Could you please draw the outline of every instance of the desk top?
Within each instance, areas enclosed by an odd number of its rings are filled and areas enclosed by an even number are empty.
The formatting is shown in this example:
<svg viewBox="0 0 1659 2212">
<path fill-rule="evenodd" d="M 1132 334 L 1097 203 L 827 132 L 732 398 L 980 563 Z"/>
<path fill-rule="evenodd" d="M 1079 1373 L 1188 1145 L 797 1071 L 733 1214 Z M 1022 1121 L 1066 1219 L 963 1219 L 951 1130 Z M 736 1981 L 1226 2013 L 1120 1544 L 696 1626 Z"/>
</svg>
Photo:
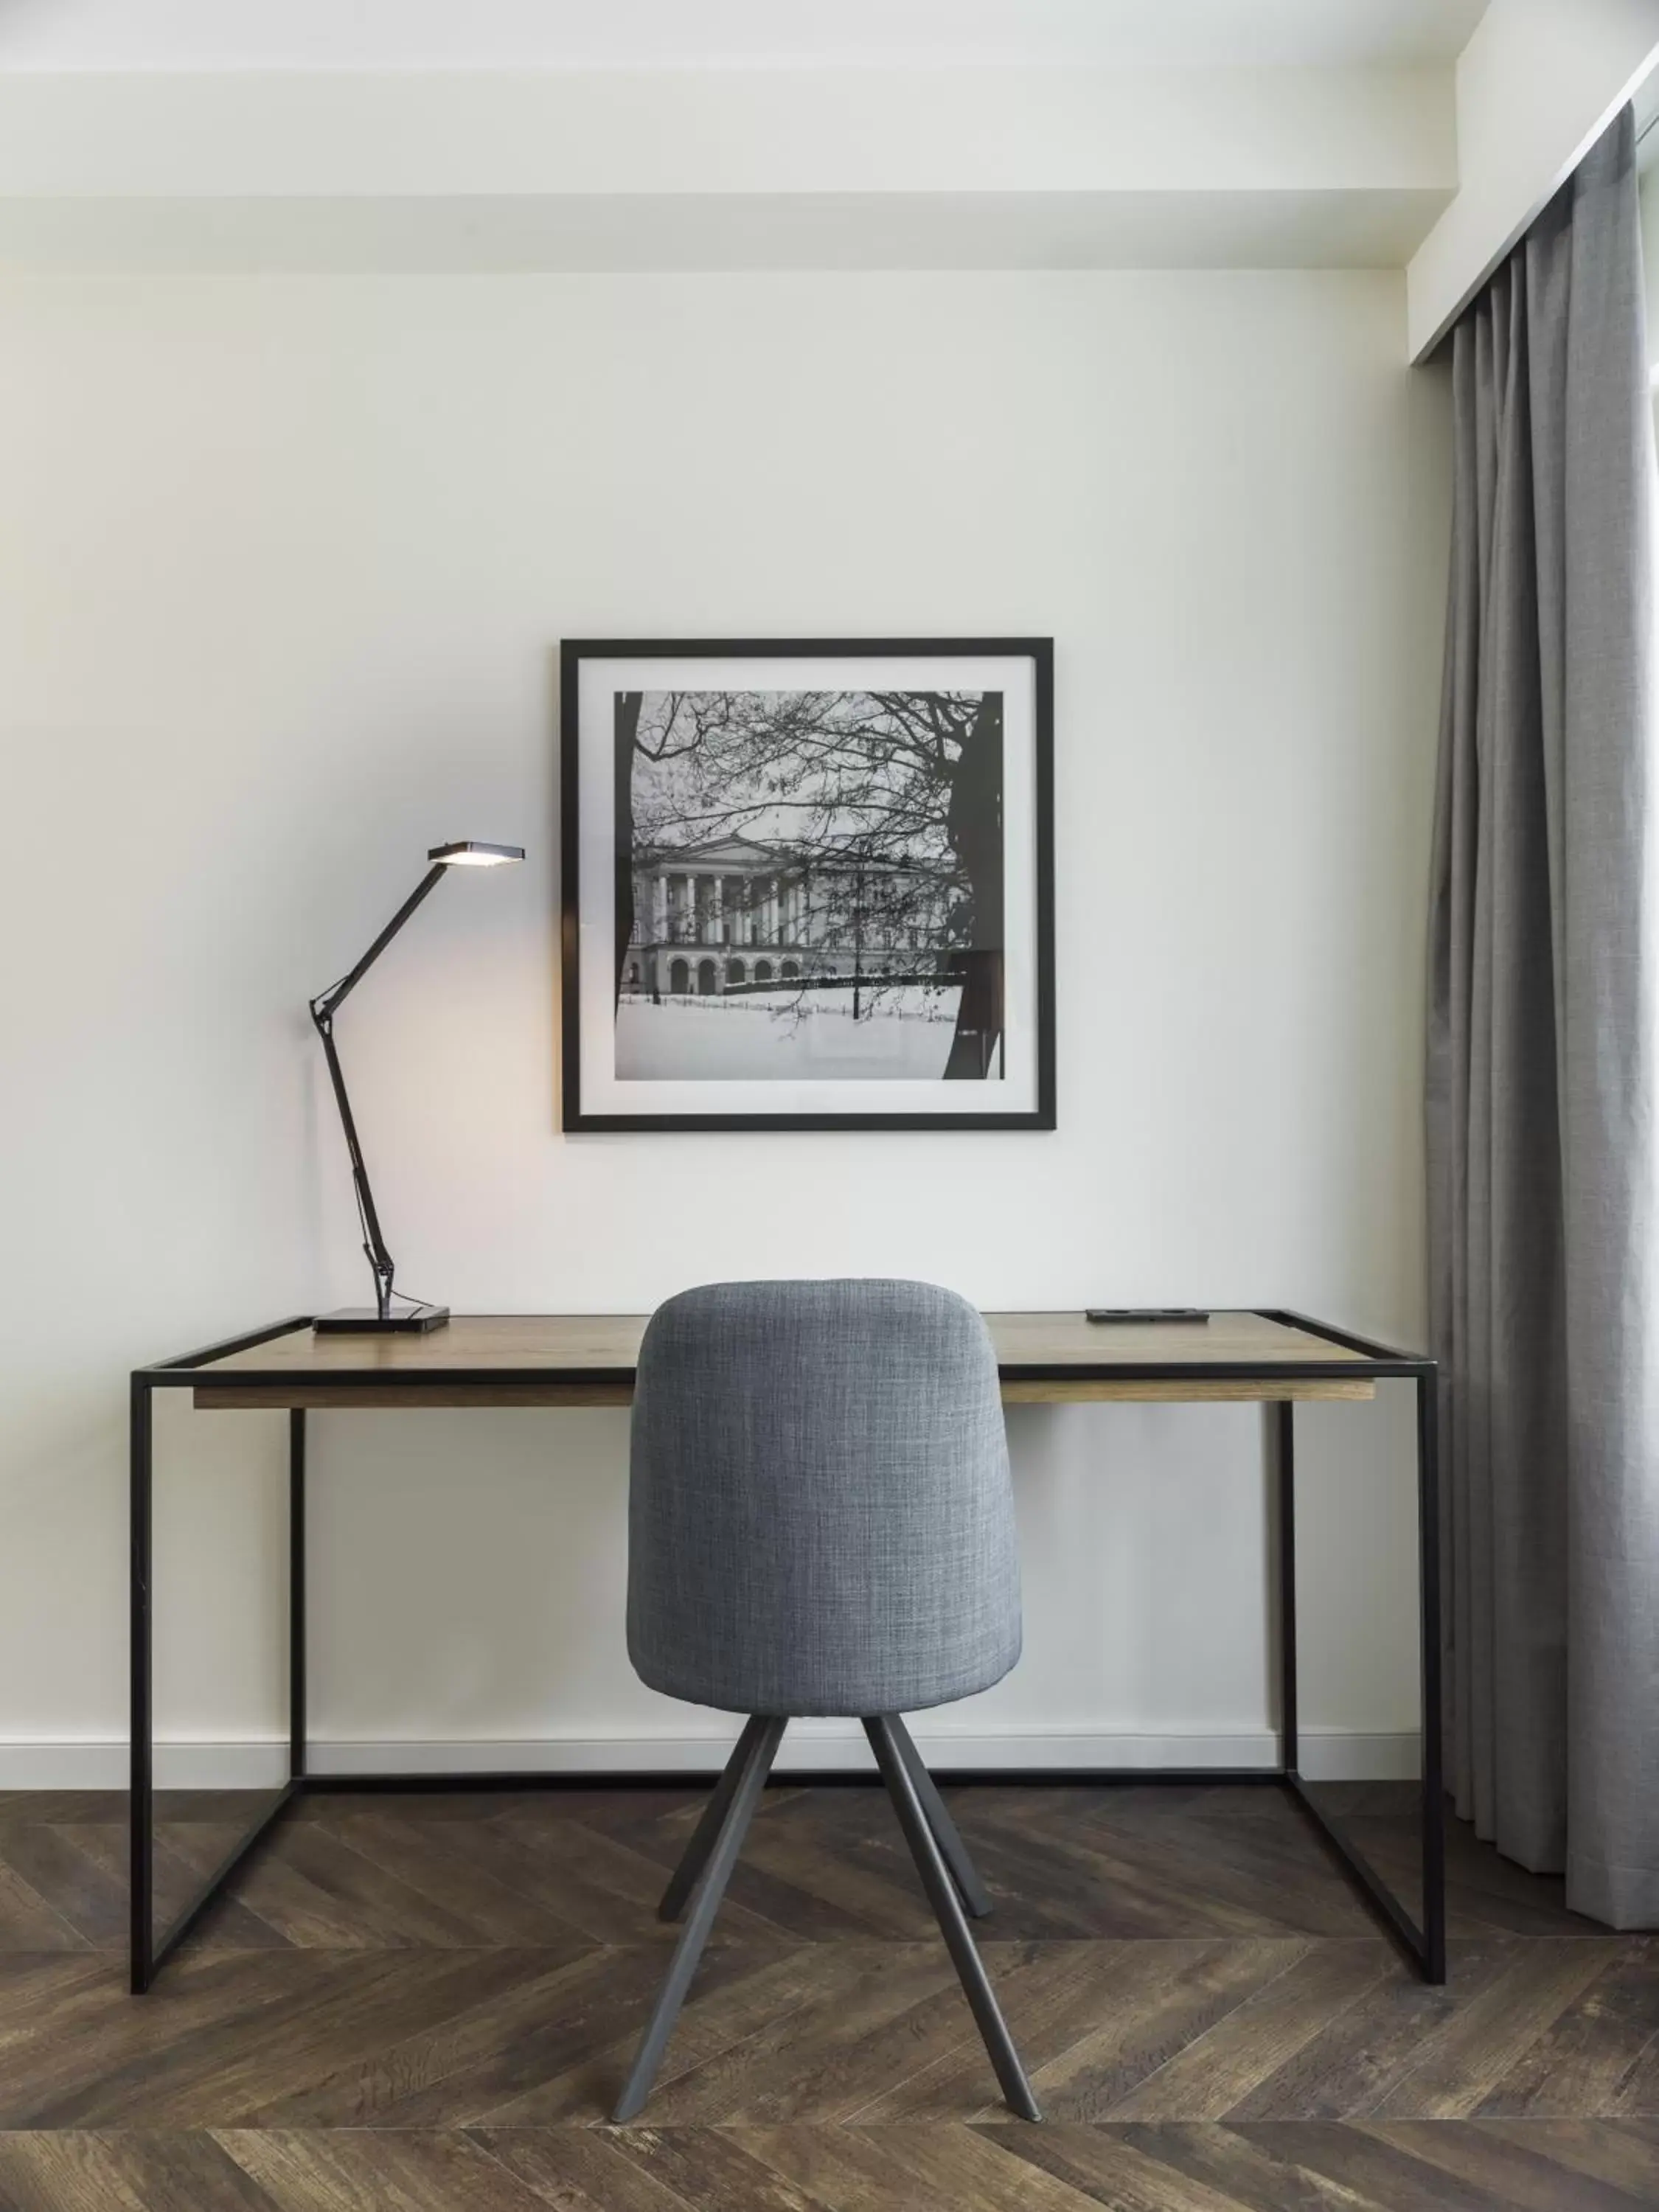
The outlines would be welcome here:
<svg viewBox="0 0 1659 2212">
<path fill-rule="evenodd" d="M 316 1335 L 304 1322 L 245 1346 L 169 1364 L 173 1379 L 193 1385 L 198 1404 L 245 1407 L 628 1404 L 646 1315 L 454 1316 L 447 1326 L 421 1335 Z M 1052 1402 L 1106 1398 L 1137 1400 L 1369 1398 L 1379 1375 L 1417 1372 L 1422 1361 L 1293 1316 L 1267 1311 L 1217 1311 L 1207 1322 L 1089 1323 L 1080 1311 L 987 1313 L 1007 1402 Z"/>
</svg>

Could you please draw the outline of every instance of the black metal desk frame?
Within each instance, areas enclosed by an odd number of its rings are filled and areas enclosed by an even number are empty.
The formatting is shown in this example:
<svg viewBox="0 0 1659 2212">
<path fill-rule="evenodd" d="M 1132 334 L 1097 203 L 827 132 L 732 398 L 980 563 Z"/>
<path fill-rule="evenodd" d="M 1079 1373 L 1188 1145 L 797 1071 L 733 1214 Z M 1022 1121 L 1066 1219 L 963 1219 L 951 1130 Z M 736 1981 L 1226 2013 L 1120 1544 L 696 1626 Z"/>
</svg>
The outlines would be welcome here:
<svg viewBox="0 0 1659 2212">
<path fill-rule="evenodd" d="M 1022 1770 L 939 1773 L 941 1782 L 1260 1783 L 1288 1790 L 1350 1880 L 1429 1984 L 1445 1981 L 1444 1825 L 1441 1695 L 1437 1377 L 1436 1364 L 1282 1310 L 1258 1309 L 1260 1317 L 1340 1346 L 1358 1356 L 1338 1370 L 1344 1380 L 1408 1381 L 1415 1385 L 1422 1723 L 1420 1926 L 1336 1820 L 1312 1798 L 1298 1768 L 1293 1401 L 1268 1401 L 1273 1418 L 1281 1757 L 1276 1767 Z M 308 1770 L 306 1652 L 306 1410 L 289 1410 L 289 1776 L 272 1803 L 204 1881 L 158 1942 L 153 1914 L 153 1400 L 156 1390 L 186 1388 L 206 1394 L 246 1385 L 247 1376 L 215 1364 L 279 1336 L 311 1328 L 312 1316 L 301 1316 L 133 1372 L 131 1380 L 131 1989 L 142 1994 L 203 1913 L 304 1792 L 594 1787 L 593 1776 L 525 1772 L 352 1776 L 314 1774 Z M 1103 1362 L 1102 1373 L 1120 1382 L 1330 1381 L 1328 1363 L 1160 1360 L 1153 1363 Z M 451 1368 L 399 1377 L 413 1405 L 425 1386 L 611 1385 L 632 1380 L 631 1370 Z M 1004 1363 L 1003 1382 L 1078 1382 L 1097 1378 L 1085 1367 Z M 385 1386 L 385 1377 L 367 1368 L 328 1377 L 326 1391 L 345 1407 L 356 1391 Z M 706 1774 L 606 1774 L 605 1786 L 704 1784 Z M 264 1370 L 262 1383 L 318 1388 L 319 1376 Z M 839 1773 L 817 1779 L 862 1780 Z"/>
</svg>

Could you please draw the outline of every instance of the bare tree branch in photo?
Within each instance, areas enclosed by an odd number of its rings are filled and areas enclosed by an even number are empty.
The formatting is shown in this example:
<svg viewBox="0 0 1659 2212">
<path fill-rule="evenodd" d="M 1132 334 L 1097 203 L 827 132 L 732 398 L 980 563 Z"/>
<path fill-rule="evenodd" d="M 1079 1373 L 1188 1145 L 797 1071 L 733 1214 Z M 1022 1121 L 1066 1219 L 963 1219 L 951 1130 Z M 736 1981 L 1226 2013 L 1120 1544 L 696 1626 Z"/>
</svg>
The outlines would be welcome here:
<svg viewBox="0 0 1659 2212">
<path fill-rule="evenodd" d="M 1000 695 L 986 695 L 962 743 L 951 776 L 947 830 L 967 879 L 971 915 L 969 944 L 951 955 L 951 966 L 963 975 L 956 1032 L 945 1071 L 945 1079 L 988 1077 L 1003 1039 L 1005 913 L 1002 810 L 1002 702 Z"/>
<path fill-rule="evenodd" d="M 614 853 L 615 910 L 615 1002 L 619 1004 L 628 951 L 635 927 L 633 855 L 634 842 L 633 786 L 635 752 L 644 694 L 636 690 L 616 693 L 613 758 L 615 824 Z"/>
</svg>

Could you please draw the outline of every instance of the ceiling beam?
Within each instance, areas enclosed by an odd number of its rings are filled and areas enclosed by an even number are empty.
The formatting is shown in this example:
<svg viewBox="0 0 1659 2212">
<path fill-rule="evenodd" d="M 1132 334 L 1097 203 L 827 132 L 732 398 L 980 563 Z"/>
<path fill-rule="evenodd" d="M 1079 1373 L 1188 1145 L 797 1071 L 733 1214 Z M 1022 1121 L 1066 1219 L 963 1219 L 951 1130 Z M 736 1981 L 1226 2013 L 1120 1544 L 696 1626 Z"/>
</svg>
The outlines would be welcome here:
<svg viewBox="0 0 1659 2212">
<path fill-rule="evenodd" d="M 1409 263 L 1407 275 L 1408 343 L 1413 361 L 1425 360 L 1626 101 L 1632 98 L 1659 60 L 1659 0 L 1492 0 L 1455 67 L 1459 190 Z"/>
<path fill-rule="evenodd" d="M 1220 265 L 1401 265 L 1456 189 L 1452 81 L 1446 67 L 1173 70 L 939 69 L 666 72 L 20 75 L 0 78 L 0 264 L 18 267 L 688 267 Z"/>
</svg>

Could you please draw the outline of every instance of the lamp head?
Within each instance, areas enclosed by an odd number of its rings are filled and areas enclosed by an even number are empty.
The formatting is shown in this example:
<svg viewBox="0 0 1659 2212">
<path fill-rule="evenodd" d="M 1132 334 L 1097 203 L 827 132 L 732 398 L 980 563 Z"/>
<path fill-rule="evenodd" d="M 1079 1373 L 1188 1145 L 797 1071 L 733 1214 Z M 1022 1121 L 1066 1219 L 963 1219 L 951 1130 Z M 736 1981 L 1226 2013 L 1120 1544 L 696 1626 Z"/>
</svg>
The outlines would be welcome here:
<svg viewBox="0 0 1659 2212">
<path fill-rule="evenodd" d="M 462 841 L 447 843 L 428 850 L 428 862 L 447 866 L 491 866 L 520 861 L 525 856 L 524 848 L 475 841 Z"/>
</svg>

